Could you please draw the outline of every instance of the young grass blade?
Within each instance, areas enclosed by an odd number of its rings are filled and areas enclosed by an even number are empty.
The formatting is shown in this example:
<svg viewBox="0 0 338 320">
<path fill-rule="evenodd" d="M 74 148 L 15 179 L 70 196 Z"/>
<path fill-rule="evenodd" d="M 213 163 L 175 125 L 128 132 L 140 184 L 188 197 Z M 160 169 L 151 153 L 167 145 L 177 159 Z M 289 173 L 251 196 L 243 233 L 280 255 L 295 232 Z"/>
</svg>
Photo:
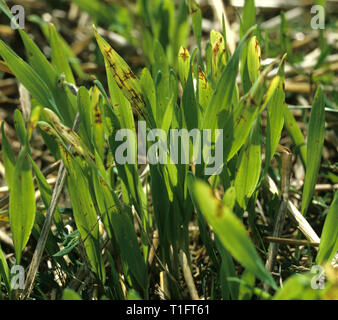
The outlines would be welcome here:
<svg viewBox="0 0 338 320">
<path fill-rule="evenodd" d="M 23 117 L 21 112 L 20 112 L 17 108 L 14 113 L 14 125 L 20 141 L 22 145 L 24 145 L 26 141 L 27 137 L 27 133 Z"/>
<path fill-rule="evenodd" d="M 4 126 L 5 122 L 3 120 L 1 124 L 2 142 L 2 158 L 5 169 L 5 176 L 8 188 L 11 189 L 11 187 L 13 179 L 15 164 L 15 159 L 14 154 L 6 135 L 4 130 Z"/>
<path fill-rule="evenodd" d="M 276 289 L 276 285 L 270 274 L 266 271 L 262 262 L 256 251 L 254 246 L 247 234 L 245 228 L 241 222 L 228 207 L 223 204 L 221 200 L 218 199 L 213 195 L 212 190 L 205 182 L 197 181 L 194 185 L 194 195 L 203 214 L 208 222 L 213 228 L 225 248 L 229 251 L 232 256 L 259 279 Z"/>
<path fill-rule="evenodd" d="M 256 30 L 256 25 L 249 30 L 244 38 L 240 42 L 229 62 L 228 62 L 221 75 L 216 88 L 211 98 L 207 108 L 205 112 L 202 129 L 215 129 L 216 127 L 217 121 L 215 121 L 215 117 L 217 117 L 220 111 L 225 108 L 228 112 L 231 108 L 232 98 L 234 90 L 235 82 L 238 71 L 238 66 L 241 52 L 244 44 L 251 34 Z"/>
<path fill-rule="evenodd" d="M 11 290 L 10 279 L 10 273 L 9 268 L 7 263 L 6 258 L 0 246 L 0 284 L 2 279 L 3 280 L 8 293 L 10 295 Z"/>
<path fill-rule="evenodd" d="M 178 54 L 178 69 L 179 77 L 183 87 L 185 86 L 188 78 L 190 67 L 190 55 L 189 51 L 185 48 L 181 47 Z"/>
<path fill-rule="evenodd" d="M 190 65 L 190 68 L 186 84 L 184 88 L 183 94 L 182 97 L 182 107 L 184 116 L 184 120 L 189 131 L 195 128 L 199 128 L 198 119 L 198 109 L 195 97 L 195 94 L 192 73 L 192 65 Z"/>
<path fill-rule="evenodd" d="M 0 39 L 0 54 L 6 62 L 10 69 L 18 79 L 27 89 L 42 105 L 50 108 L 56 110 L 55 102 L 50 91 L 46 85 L 41 79 L 35 71 L 23 60 L 18 56 Z"/>
<path fill-rule="evenodd" d="M 258 78 L 260 73 L 261 65 L 261 51 L 259 43 L 256 37 L 257 36 L 253 36 L 250 41 L 248 45 L 248 54 L 247 59 L 248 67 L 248 71 L 251 83 L 252 85 Z"/>
<path fill-rule="evenodd" d="M 255 1 L 253 0 L 245 0 L 242 16 L 242 22 L 240 26 L 240 37 L 242 38 L 249 29 L 255 24 L 256 18 L 256 14 Z"/>
<path fill-rule="evenodd" d="M 318 254 L 316 258 L 316 263 L 321 264 L 326 261 L 330 262 L 338 250 L 338 190 L 335 193 L 334 199 L 331 205 L 326 218 L 325 221 L 320 241 L 320 244 Z"/>
<path fill-rule="evenodd" d="M 213 92 L 212 88 L 204 73 L 199 66 L 199 78 L 198 82 L 199 86 L 199 92 L 198 90 L 199 96 L 199 103 L 202 107 L 203 111 L 207 108 L 208 105 Z"/>
<path fill-rule="evenodd" d="M 168 104 L 170 100 L 170 85 L 169 78 L 170 74 L 169 69 L 169 64 L 164 50 L 161 44 L 158 40 L 155 40 L 154 45 L 154 57 L 156 57 L 152 69 L 152 75 L 155 80 L 156 94 L 156 100 L 157 104 L 156 109 L 156 117 L 155 121 L 158 128 L 160 126 Z"/>
<path fill-rule="evenodd" d="M 154 82 L 151 75 L 150 71 L 146 68 L 145 67 L 142 71 L 140 79 L 140 85 L 143 92 L 147 100 L 151 110 L 153 120 L 154 119 L 156 119 L 156 95 Z"/>
<path fill-rule="evenodd" d="M 235 184 L 237 200 L 240 206 L 244 209 L 246 208 L 246 200 L 249 199 L 255 190 L 259 179 L 261 168 L 261 154 L 260 131 L 260 122 L 257 118 L 251 130 L 251 133 L 246 144 L 241 151 L 239 156 L 237 172 L 235 178 Z"/>
<path fill-rule="evenodd" d="M 53 64 L 55 65 L 59 73 L 60 74 L 64 73 L 65 77 L 65 79 L 67 82 L 75 84 L 75 80 L 70 66 L 64 51 L 60 48 L 62 48 L 62 43 L 60 39 L 60 37 L 54 25 L 49 23 L 50 38 L 51 52 Z"/>
<path fill-rule="evenodd" d="M 324 140 L 325 128 L 325 99 L 324 94 L 321 87 L 318 87 L 314 100 L 310 116 L 309 124 L 308 129 L 307 152 L 307 164 L 306 173 L 303 191 L 302 202 L 302 208 L 301 212 L 303 216 L 306 214 L 308 207 L 312 198 L 319 170 Z"/>
<path fill-rule="evenodd" d="M 226 47 L 224 39 L 221 33 L 218 32 L 214 30 L 213 29 L 210 33 L 210 40 L 212 48 L 212 71 L 213 81 L 216 83 L 226 64 Z"/>
<path fill-rule="evenodd" d="M 267 107 L 268 115 L 266 131 L 266 145 L 265 168 L 265 172 L 267 172 L 268 168 L 277 148 L 278 143 L 281 137 L 281 132 L 283 127 L 284 121 L 284 107 L 285 93 L 284 95 L 282 80 L 280 80 L 277 88 L 274 92 L 269 102 Z"/>
<path fill-rule="evenodd" d="M 87 181 L 78 163 L 68 152 L 63 146 L 62 144 L 59 144 L 62 159 L 69 174 L 68 179 L 68 188 L 73 208 L 73 212 L 76 224 L 79 231 L 91 265 L 95 273 L 104 285 L 105 279 L 105 270 L 101 254 L 100 245 L 100 241 L 98 221 L 92 198 L 87 185 Z"/>
<path fill-rule="evenodd" d="M 188 2 L 189 10 L 192 20 L 192 26 L 194 35 L 199 49 L 199 54 L 201 58 L 201 49 L 202 29 L 202 17 L 201 10 L 198 5 L 197 5 L 195 0 L 189 0 Z"/>
<path fill-rule="evenodd" d="M 30 162 L 27 156 L 27 145 L 25 145 L 20 152 L 14 169 L 12 185 L 9 202 L 9 211 L 10 223 L 13 236 L 14 247 L 16 256 L 16 263 L 20 264 L 22 251 L 25 247 L 29 239 L 35 219 L 35 191 L 32 174 L 30 166 Z"/>
<path fill-rule="evenodd" d="M 64 290 L 62 296 L 62 300 L 82 300 L 82 299 L 74 290 L 70 289 L 68 289 L 68 288 Z"/>
<path fill-rule="evenodd" d="M 300 156 L 305 169 L 306 168 L 307 158 L 307 148 L 304 137 L 292 113 L 286 104 L 285 103 L 283 107 L 284 113 L 284 121 L 285 127 L 288 133 L 291 137 L 296 147 L 296 148 L 300 155 Z"/>
</svg>

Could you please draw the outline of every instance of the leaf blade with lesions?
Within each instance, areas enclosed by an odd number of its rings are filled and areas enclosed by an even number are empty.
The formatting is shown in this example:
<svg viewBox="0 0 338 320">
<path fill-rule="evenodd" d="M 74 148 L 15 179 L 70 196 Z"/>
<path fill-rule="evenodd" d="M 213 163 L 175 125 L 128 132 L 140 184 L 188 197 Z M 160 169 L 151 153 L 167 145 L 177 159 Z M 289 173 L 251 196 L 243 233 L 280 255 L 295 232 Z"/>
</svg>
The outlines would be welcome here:
<svg viewBox="0 0 338 320">
<path fill-rule="evenodd" d="M 130 103 L 133 108 L 135 108 L 139 115 L 143 117 L 146 121 L 148 120 L 146 107 L 144 97 L 141 91 L 139 81 L 134 74 L 130 68 L 127 64 L 117 53 L 98 33 L 94 27 L 94 32 L 97 42 L 104 57 L 106 62 L 106 68 L 107 72 L 111 73 L 116 83 Z"/>
<path fill-rule="evenodd" d="M 205 113 L 202 127 L 205 129 L 215 129 L 216 125 L 215 116 L 218 115 L 222 108 L 226 108 L 226 110 L 230 110 L 231 108 L 232 97 L 233 95 L 236 77 L 238 72 L 238 66 L 241 52 L 245 42 L 254 31 L 256 27 L 252 27 L 241 41 L 235 51 L 233 55 L 227 64 L 223 71 L 217 84 L 217 86 L 213 94 L 205 111 Z"/>
</svg>

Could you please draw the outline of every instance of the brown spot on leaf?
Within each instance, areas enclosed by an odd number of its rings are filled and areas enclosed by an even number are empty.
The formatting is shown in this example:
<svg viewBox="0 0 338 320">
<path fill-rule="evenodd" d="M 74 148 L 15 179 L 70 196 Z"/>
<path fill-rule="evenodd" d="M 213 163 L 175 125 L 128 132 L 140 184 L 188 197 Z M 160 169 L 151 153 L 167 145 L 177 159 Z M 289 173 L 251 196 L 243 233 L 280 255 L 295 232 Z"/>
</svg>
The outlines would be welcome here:
<svg viewBox="0 0 338 320">
<path fill-rule="evenodd" d="M 189 57 L 188 50 L 185 48 L 183 48 L 183 53 L 182 51 L 179 55 L 184 61 L 185 62 Z"/>
</svg>

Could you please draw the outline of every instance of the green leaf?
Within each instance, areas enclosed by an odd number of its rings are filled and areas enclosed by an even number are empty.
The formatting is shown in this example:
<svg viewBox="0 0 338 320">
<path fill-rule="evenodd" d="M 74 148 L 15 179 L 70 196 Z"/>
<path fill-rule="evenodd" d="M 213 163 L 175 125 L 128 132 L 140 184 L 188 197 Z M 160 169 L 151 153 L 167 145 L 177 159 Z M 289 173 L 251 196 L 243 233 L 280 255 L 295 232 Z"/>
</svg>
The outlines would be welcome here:
<svg viewBox="0 0 338 320">
<path fill-rule="evenodd" d="M 155 80 L 156 94 L 156 100 L 157 104 L 156 111 L 156 116 L 155 121 L 158 128 L 162 123 L 165 112 L 170 100 L 169 71 L 169 64 L 163 48 L 159 41 L 155 40 L 154 47 L 154 55 L 155 59 L 154 63 L 152 67 L 152 75 Z"/>
<path fill-rule="evenodd" d="M 99 35 L 95 29 L 94 30 L 95 36 L 101 51 L 105 59 L 107 73 L 110 73 L 116 82 L 116 83 L 130 103 L 133 108 L 135 108 L 139 115 L 148 122 L 147 111 L 146 106 L 143 94 L 141 91 L 139 80 L 136 77 L 128 65 L 107 42 Z"/>
<path fill-rule="evenodd" d="M 199 68 L 199 78 L 198 82 L 199 86 L 198 88 L 199 96 L 199 103 L 202 107 L 204 111 L 206 109 L 208 105 L 213 92 L 212 88 L 203 71 Z"/>
<path fill-rule="evenodd" d="M 142 300 L 140 296 L 136 290 L 132 289 L 130 289 L 127 294 L 127 300 Z"/>
<path fill-rule="evenodd" d="M 276 289 L 276 285 L 270 274 L 266 270 L 260 258 L 257 253 L 253 244 L 248 236 L 245 228 L 241 222 L 228 207 L 223 204 L 221 200 L 217 199 L 213 194 L 212 190 L 205 182 L 197 181 L 194 186 L 194 195 L 203 214 L 208 222 L 212 227 L 223 245 L 230 253 L 234 258 L 259 279 Z"/>
<path fill-rule="evenodd" d="M 307 152 L 307 162 L 306 173 L 303 191 L 302 200 L 302 208 L 301 213 L 305 215 L 313 195 L 314 190 L 319 170 L 324 140 L 325 130 L 325 100 L 323 92 L 321 87 L 318 87 L 314 100 L 310 116 L 309 124 L 308 129 Z"/>
<path fill-rule="evenodd" d="M 10 273 L 9 268 L 7 263 L 6 258 L 0 246 L 0 284 L 2 279 L 3 279 L 4 283 L 9 294 L 11 290 L 10 281 Z"/>
<path fill-rule="evenodd" d="M 143 289 L 146 293 L 148 286 L 148 272 L 138 244 L 136 235 L 134 227 L 130 218 L 126 211 L 119 214 L 111 215 L 111 222 L 114 226 L 114 228 L 118 243 L 121 249 L 121 253 L 122 257 L 128 264 L 129 269 L 136 279 L 139 284 Z"/>
<path fill-rule="evenodd" d="M 71 69 L 66 56 L 64 50 L 60 49 L 62 48 L 62 43 L 59 35 L 54 25 L 49 23 L 50 38 L 51 52 L 53 64 L 55 65 L 59 73 L 60 74 L 64 73 L 65 77 L 65 79 L 67 82 L 75 84 L 75 80 Z"/>
<path fill-rule="evenodd" d="M 316 263 L 321 264 L 326 261 L 330 262 L 338 250 L 338 190 L 335 193 L 334 199 L 331 205 L 326 218 L 321 236 L 319 249 L 318 254 L 316 258 Z"/>
<path fill-rule="evenodd" d="M 237 164 L 236 174 L 235 179 L 235 184 L 237 200 L 240 206 L 244 209 L 246 208 L 246 200 L 249 199 L 255 190 L 259 179 L 261 168 L 261 155 L 260 132 L 260 123 L 257 119 L 251 130 L 251 133 L 248 140 L 246 144 L 241 151 Z"/>
<path fill-rule="evenodd" d="M 252 85 L 258 78 L 260 73 L 261 63 L 261 51 L 259 43 L 255 35 L 250 39 L 250 41 L 248 45 L 248 58 L 247 56 L 248 71 L 251 83 Z"/>
<path fill-rule="evenodd" d="M 64 290 L 62 296 L 62 300 L 82 300 L 82 299 L 74 290 L 70 289 L 68 289 L 68 288 Z"/>
<path fill-rule="evenodd" d="M 11 147 L 4 130 L 4 122 L 3 120 L 1 124 L 2 142 L 2 158 L 5 169 L 5 176 L 8 188 L 11 189 L 13 179 L 15 164 L 15 159 L 14 154 Z"/>
<path fill-rule="evenodd" d="M 199 49 L 201 49 L 202 29 L 202 15 L 201 10 L 198 5 L 197 5 L 195 0 L 189 0 L 188 3 L 189 7 L 189 11 L 191 15 L 192 19 L 192 25 L 193 31 L 197 44 L 199 47 Z"/>
<path fill-rule="evenodd" d="M 93 152 L 92 139 L 92 131 L 93 129 L 91 125 L 92 123 L 92 117 L 93 115 L 89 107 L 91 103 L 90 99 L 90 95 L 88 91 L 85 87 L 81 86 L 78 91 L 77 99 L 77 103 L 81 121 L 80 124 L 79 133 L 81 136 L 83 140 L 85 140 L 87 145 L 89 149 Z M 83 133 L 82 135 L 80 134 Z"/>
<path fill-rule="evenodd" d="M 24 146 L 20 152 L 14 169 L 12 185 L 9 202 L 9 210 L 10 224 L 13 237 L 14 247 L 17 261 L 17 264 L 20 264 L 22 250 L 24 249 L 29 239 L 33 227 L 35 216 L 35 192 L 32 174 L 30 166 L 30 162 L 27 156 L 27 146 Z"/>
<path fill-rule="evenodd" d="M 22 39 L 25 46 L 29 63 L 32 67 L 45 83 L 51 92 L 53 96 L 56 106 L 54 111 L 57 110 L 66 121 L 67 125 L 71 125 L 73 122 L 72 120 L 75 115 L 75 107 L 72 101 L 73 97 L 67 90 L 69 89 L 63 87 L 62 83 L 59 83 L 60 78 L 58 73 L 55 69 L 40 50 L 39 48 L 22 29 L 19 29 L 20 35 Z M 57 51 L 63 51 L 58 46 Z M 49 33 L 48 25 L 47 27 L 48 33 Z"/>
<path fill-rule="evenodd" d="M 189 72 L 188 78 L 185 86 L 184 89 L 182 97 L 182 106 L 184 117 L 185 122 L 188 129 L 189 130 L 191 130 L 199 127 L 198 120 L 198 114 L 197 103 L 196 103 L 194 87 L 192 75 L 192 67 L 191 65 Z"/>
<path fill-rule="evenodd" d="M 0 39 L 0 54 L 6 62 L 8 66 L 17 78 L 24 86 L 39 102 L 42 105 L 50 108 L 57 112 L 54 99 L 51 92 L 47 86 L 36 72 L 23 60 L 18 56 Z"/>
<path fill-rule="evenodd" d="M 308 273 L 306 274 L 296 274 L 288 278 L 283 285 L 283 288 L 278 291 L 273 298 L 273 300 L 316 300 L 320 299 L 320 295 L 322 290 L 315 290 L 311 288 L 311 279 L 315 276 Z"/>
<path fill-rule="evenodd" d="M 238 300 L 251 300 L 255 283 L 255 276 L 247 270 L 245 270 L 242 275 L 241 280 L 246 284 L 241 283 L 239 289 L 239 295 Z"/>
<path fill-rule="evenodd" d="M 216 129 L 216 124 L 215 117 L 217 117 L 219 113 L 222 109 L 230 110 L 231 106 L 234 89 L 235 84 L 238 71 L 238 67 L 240 55 L 244 44 L 247 39 L 254 31 L 256 27 L 252 27 L 245 36 L 240 42 L 233 55 L 230 60 L 225 67 L 217 84 L 217 86 L 211 98 L 205 113 L 202 128 L 205 129 Z"/>
<path fill-rule="evenodd" d="M 289 135 L 290 135 L 296 147 L 296 148 L 300 155 L 304 166 L 306 169 L 307 155 L 307 148 L 304 137 L 292 113 L 286 104 L 285 104 L 283 108 L 284 110 L 284 123 Z"/>
<path fill-rule="evenodd" d="M 226 115 L 226 121 L 222 124 L 224 137 L 223 138 L 226 143 L 225 147 L 228 148 L 225 153 L 227 156 L 227 161 L 230 161 L 233 157 L 244 144 L 250 132 L 252 124 L 256 118 L 259 111 L 258 108 L 253 105 L 253 101 L 250 99 L 242 99 L 239 104 L 235 109 L 235 110 L 228 115 Z M 232 143 L 228 142 L 232 141 Z"/>
<path fill-rule="evenodd" d="M 256 18 L 256 14 L 255 1 L 253 0 L 245 0 L 242 16 L 242 22 L 240 26 L 240 37 L 242 38 L 249 29 L 255 24 Z"/>
<path fill-rule="evenodd" d="M 69 174 L 67 178 L 68 180 L 68 189 L 73 208 L 73 212 L 76 225 L 80 233 L 90 263 L 95 273 L 103 284 L 105 281 L 105 270 L 103 260 L 101 254 L 99 229 L 97 215 L 90 192 L 89 193 L 88 183 L 80 166 L 76 160 L 69 153 L 60 142 L 59 146 L 62 158 Z M 82 197 L 78 197 L 80 193 Z"/>
<path fill-rule="evenodd" d="M 267 107 L 268 115 L 266 133 L 266 145 L 265 168 L 266 172 L 268 168 L 277 148 L 277 146 L 281 137 L 281 134 L 284 123 L 284 104 L 285 96 L 281 80 L 277 88 L 274 92 L 269 102 Z"/>
<path fill-rule="evenodd" d="M 17 109 L 16 109 L 14 113 L 14 122 L 15 128 L 20 140 L 20 141 L 23 146 L 26 142 L 27 138 L 27 133 L 23 117 L 21 112 Z"/>
<path fill-rule="evenodd" d="M 190 55 L 189 51 L 185 48 L 181 47 L 178 54 L 178 71 L 180 80 L 182 84 L 182 86 L 185 86 L 188 78 L 190 67 Z"/>
<path fill-rule="evenodd" d="M 212 72 L 213 80 L 214 82 L 218 80 L 220 75 L 226 64 L 226 47 L 224 39 L 222 34 L 221 33 L 214 30 L 211 30 L 210 35 L 210 39 L 212 50 Z"/>
<path fill-rule="evenodd" d="M 98 153 L 102 160 L 104 159 L 104 143 L 105 145 L 104 132 L 103 119 L 104 115 L 102 113 L 100 106 L 101 103 L 100 98 L 100 94 L 99 89 L 95 86 L 93 89 L 92 97 L 91 102 L 91 110 L 92 114 L 91 119 L 92 120 L 91 124 L 92 132 L 93 132 L 92 139 L 92 143 L 95 147 Z"/>
<path fill-rule="evenodd" d="M 150 71 L 146 68 L 145 67 L 142 71 L 140 79 L 140 85 L 143 92 L 150 105 L 150 106 L 152 113 L 153 119 L 156 119 L 156 95 L 154 82 L 151 76 Z"/>
</svg>

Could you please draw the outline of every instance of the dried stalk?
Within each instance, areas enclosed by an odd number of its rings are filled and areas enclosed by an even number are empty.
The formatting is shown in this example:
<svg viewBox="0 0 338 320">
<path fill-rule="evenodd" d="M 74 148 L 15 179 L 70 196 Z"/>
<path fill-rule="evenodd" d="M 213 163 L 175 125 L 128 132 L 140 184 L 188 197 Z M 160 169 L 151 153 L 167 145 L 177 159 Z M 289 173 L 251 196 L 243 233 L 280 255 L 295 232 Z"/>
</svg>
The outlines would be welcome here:
<svg viewBox="0 0 338 320">
<path fill-rule="evenodd" d="M 317 247 L 319 246 L 319 242 L 311 242 L 304 240 L 298 240 L 286 238 L 270 237 L 265 237 L 266 240 L 270 242 L 273 242 L 281 244 L 292 245 L 298 246 L 305 245 L 305 246 L 309 244 L 310 246 Z"/>
<path fill-rule="evenodd" d="M 291 218 L 298 228 L 310 242 L 317 243 L 315 242 L 320 242 L 320 239 L 316 233 L 308 222 L 301 214 L 297 208 L 295 206 L 289 199 L 288 201 L 288 214 L 290 218 Z M 277 187 L 271 177 L 267 176 L 269 185 L 269 190 L 274 194 L 280 195 Z"/>
<path fill-rule="evenodd" d="M 187 260 L 187 257 L 184 251 L 182 250 L 180 250 L 179 257 L 180 263 L 183 273 L 184 278 L 188 288 L 192 300 L 200 300 L 195 284 L 193 278 L 190 267 Z"/>
</svg>

